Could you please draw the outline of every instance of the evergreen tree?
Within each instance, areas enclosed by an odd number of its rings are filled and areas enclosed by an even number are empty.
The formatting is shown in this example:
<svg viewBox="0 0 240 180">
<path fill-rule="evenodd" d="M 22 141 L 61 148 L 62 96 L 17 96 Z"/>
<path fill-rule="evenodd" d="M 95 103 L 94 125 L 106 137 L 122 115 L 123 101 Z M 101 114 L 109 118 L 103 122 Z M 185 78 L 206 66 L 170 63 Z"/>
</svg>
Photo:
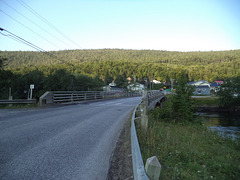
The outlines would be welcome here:
<svg viewBox="0 0 240 180">
<path fill-rule="evenodd" d="M 225 80 L 223 85 L 221 86 L 219 92 L 218 90 L 217 94 L 219 97 L 219 106 L 222 107 L 234 110 L 237 106 L 240 106 L 240 77 L 236 77 L 234 78 L 230 78 Z"/>
<path fill-rule="evenodd" d="M 193 119 L 193 113 L 194 109 L 193 105 L 193 101 L 191 97 L 193 93 L 194 89 L 194 87 L 192 86 L 188 86 L 187 84 L 187 80 L 186 76 L 183 75 L 181 79 L 178 79 L 178 85 L 177 83 L 175 94 L 173 95 L 172 102 L 172 106 L 174 118 L 178 121 L 192 121 Z"/>
</svg>

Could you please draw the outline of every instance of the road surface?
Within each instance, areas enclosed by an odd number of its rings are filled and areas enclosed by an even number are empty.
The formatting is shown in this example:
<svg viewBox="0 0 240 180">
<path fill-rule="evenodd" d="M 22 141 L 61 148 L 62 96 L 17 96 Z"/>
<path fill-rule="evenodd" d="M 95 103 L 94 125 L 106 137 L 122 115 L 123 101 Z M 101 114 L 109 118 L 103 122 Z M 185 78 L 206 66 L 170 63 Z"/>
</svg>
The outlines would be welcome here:
<svg viewBox="0 0 240 180">
<path fill-rule="evenodd" d="M 49 108 L 23 110 L 0 110 L 0 179 L 76 179 L 81 180 L 106 179 L 109 167 L 109 162 L 121 129 L 135 106 L 142 100 L 138 97 L 136 98 L 128 98 L 103 101 L 92 103 L 71 105 Z"/>
</svg>

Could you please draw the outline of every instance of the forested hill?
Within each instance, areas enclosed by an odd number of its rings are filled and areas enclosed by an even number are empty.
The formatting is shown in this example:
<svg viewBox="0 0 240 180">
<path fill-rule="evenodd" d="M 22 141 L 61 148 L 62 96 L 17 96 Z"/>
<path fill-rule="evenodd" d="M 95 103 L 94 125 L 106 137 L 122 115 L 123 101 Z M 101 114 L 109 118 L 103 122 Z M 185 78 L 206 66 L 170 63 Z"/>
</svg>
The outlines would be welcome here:
<svg viewBox="0 0 240 180">
<path fill-rule="evenodd" d="M 98 50 L 76 50 L 54 51 L 50 52 L 50 54 L 54 55 L 57 59 L 40 52 L 30 51 L 0 51 L 0 56 L 8 58 L 8 65 L 14 68 L 22 66 L 41 65 L 46 65 L 54 63 L 60 63 L 64 62 L 77 63 L 87 61 L 126 61 L 135 62 L 158 63 L 165 63 L 181 65 L 205 65 L 215 63 L 219 63 L 236 61 L 240 61 L 240 50 L 224 51 L 218 51 L 196 52 L 186 52 L 168 51 L 146 50 L 135 50 L 113 49 L 100 49 Z"/>
<path fill-rule="evenodd" d="M 113 49 L 101 49 L 97 50 L 74 50 L 56 51 L 50 52 L 51 56 L 41 52 L 21 51 L 0 51 L 0 57 L 7 58 L 7 64 L 4 68 L 14 71 L 22 72 L 37 69 L 46 73 L 50 73 L 54 69 L 64 68 L 70 71 L 93 76 L 98 76 L 103 80 L 107 75 L 115 78 L 119 75 L 130 76 L 136 75 L 138 79 L 146 77 L 150 79 L 156 79 L 163 80 L 167 78 L 167 76 L 171 78 L 176 78 L 181 73 L 186 73 L 191 80 L 205 79 L 211 81 L 222 79 L 229 77 L 240 76 L 240 50 L 224 51 L 194 52 L 156 51 L 158 50 L 135 50 Z"/>
</svg>

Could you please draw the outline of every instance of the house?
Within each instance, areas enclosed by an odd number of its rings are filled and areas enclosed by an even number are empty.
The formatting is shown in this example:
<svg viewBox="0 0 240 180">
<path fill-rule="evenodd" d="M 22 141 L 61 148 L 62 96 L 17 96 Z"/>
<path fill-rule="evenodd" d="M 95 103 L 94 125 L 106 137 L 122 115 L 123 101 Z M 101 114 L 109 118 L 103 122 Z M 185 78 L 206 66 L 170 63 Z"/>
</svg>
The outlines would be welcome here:
<svg viewBox="0 0 240 180">
<path fill-rule="evenodd" d="M 187 85 L 191 85 L 194 86 L 192 85 L 197 86 L 206 86 L 210 87 L 210 83 L 208 81 L 204 80 L 198 80 L 200 81 L 196 81 L 187 83 Z"/>
<path fill-rule="evenodd" d="M 126 91 L 125 88 L 117 87 L 119 86 L 113 86 L 107 85 L 109 86 L 104 86 L 103 89 L 103 91 L 108 92 L 115 92 L 122 93 Z"/>
<path fill-rule="evenodd" d="M 195 86 L 196 88 L 194 92 L 192 93 L 195 95 L 210 95 L 210 88 L 211 84 L 205 80 L 198 80 L 200 81 L 196 81 L 187 83 L 187 85 Z"/>
<path fill-rule="evenodd" d="M 196 86 L 196 88 L 194 92 L 192 93 L 195 95 L 210 95 L 210 87 L 206 85 L 202 85 L 204 86 L 201 85 L 200 86 Z"/>
<path fill-rule="evenodd" d="M 155 80 L 151 81 L 155 84 L 161 84 L 161 81 Z"/>
<path fill-rule="evenodd" d="M 215 81 L 215 83 L 219 84 L 217 85 L 221 85 L 225 82 L 223 81 Z"/>
<path fill-rule="evenodd" d="M 119 87 L 113 82 L 115 81 L 111 82 L 108 86 L 104 86 L 103 89 L 103 91 L 108 92 L 115 92 L 122 93 L 126 91 L 126 89 L 124 88 Z"/>
<path fill-rule="evenodd" d="M 139 83 L 134 83 L 136 84 L 131 84 L 127 86 L 127 89 L 130 91 L 140 92 L 144 90 L 145 86 L 144 85 Z"/>
<path fill-rule="evenodd" d="M 217 92 L 219 88 L 219 83 L 218 85 L 215 81 L 214 83 L 211 83 L 210 86 L 210 90 L 215 91 L 213 92 Z"/>
</svg>

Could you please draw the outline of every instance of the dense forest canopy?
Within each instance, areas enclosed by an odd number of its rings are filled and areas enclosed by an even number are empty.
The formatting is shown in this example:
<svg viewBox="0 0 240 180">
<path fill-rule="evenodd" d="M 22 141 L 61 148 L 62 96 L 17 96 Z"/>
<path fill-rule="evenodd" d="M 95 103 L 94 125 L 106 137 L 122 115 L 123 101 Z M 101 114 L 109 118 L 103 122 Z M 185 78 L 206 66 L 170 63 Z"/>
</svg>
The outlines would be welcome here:
<svg viewBox="0 0 240 180">
<path fill-rule="evenodd" d="M 188 74 L 189 80 L 197 80 L 204 79 L 210 81 L 218 80 L 231 77 L 235 77 L 240 75 L 240 50 L 224 51 L 194 52 L 161 51 L 153 50 L 135 50 L 113 49 L 98 49 L 94 50 L 72 50 L 56 51 L 50 52 L 51 56 L 41 52 L 21 51 L 0 51 L 0 57 L 9 59 L 5 68 L 14 72 L 19 72 L 23 74 L 30 71 L 35 70 L 41 71 L 46 75 L 58 69 L 64 69 L 69 71 L 86 75 L 93 77 L 100 77 L 103 81 L 107 76 L 111 76 L 115 80 L 119 75 L 129 77 L 127 76 L 133 77 L 135 74 L 138 79 L 146 78 L 151 79 L 166 80 L 166 78 L 171 78 L 176 79 L 182 73 Z"/>
</svg>

